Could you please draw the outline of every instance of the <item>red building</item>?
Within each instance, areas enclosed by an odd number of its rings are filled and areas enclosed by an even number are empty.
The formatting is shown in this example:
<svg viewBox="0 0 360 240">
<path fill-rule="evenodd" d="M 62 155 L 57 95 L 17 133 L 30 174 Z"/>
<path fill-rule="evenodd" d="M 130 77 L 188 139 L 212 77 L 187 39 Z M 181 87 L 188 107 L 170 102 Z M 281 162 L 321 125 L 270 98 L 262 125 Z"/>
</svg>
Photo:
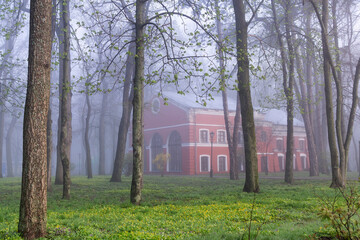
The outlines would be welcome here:
<svg viewBox="0 0 360 240">
<path fill-rule="evenodd" d="M 214 100 L 207 102 L 206 108 L 196 102 L 196 98 L 192 95 L 165 94 L 168 99 L 165 106 L 163 99 L 155 97 L 145 106 L 144 115 L 144 134 L 145 150 L 144 169 L 145 173 L 158 173 L 159 169 L 153 162 L 158 154 L 169 153 L 165 173 L 168 174 L 187 175 L 208 174 L 212 166 L 214 174 L 229 172 L 229 154 L 221 98 L 216 96 Z M 283 171 L 285 167 L 286 119 L 286 114 L 279 110 L 270 110 L 264 113 L 254 112 L 256 126 L 258 161 L 259 171 L 266 172 L 274 172 Z M 294 118 L 294 170 L 307 170 L 309 166 L 305 130 L 302 123 Z M 244 171 L 243 143 L 242 132 L 240 128 L 239 137 L 238 152 L 239 170 Z M 233 124 L 235 113 L 235 101 L 229 100 L 230 120 Z M 213 134 L 213 141 L 210 140 Z"/>
</svg>

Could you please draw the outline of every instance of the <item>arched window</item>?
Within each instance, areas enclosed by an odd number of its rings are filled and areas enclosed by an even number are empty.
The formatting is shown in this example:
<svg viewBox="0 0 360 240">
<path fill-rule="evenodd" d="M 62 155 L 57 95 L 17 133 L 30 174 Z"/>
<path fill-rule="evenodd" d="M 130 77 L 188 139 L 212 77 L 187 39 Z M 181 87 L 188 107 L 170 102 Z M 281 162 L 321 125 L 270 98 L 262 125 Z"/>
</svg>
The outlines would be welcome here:
<svg viewBox="0 0 360 240">
<path fill-rule="evenodd" d="M 168 147 L 170 156 L 169 161 L 169 171 L 172 172 L 181 172 L 182 170 L 182 155 L 181 138 L 180 134 L 176 131 L 173 131 L 170 136 L 169 141 Z"/>
<path fill-rule="evenodd" d="M 163 153 L 163 141 L 161 136 L 157 133 L 156 132 L 152 138 L 151 145 L 151 162 L 153 163 L 153 162 L 156 158 L 157 155 Z M 154 163 L 153 165 L 152 163 L 152 171 L 159 171 L 159 170 Z"/>
</svg>

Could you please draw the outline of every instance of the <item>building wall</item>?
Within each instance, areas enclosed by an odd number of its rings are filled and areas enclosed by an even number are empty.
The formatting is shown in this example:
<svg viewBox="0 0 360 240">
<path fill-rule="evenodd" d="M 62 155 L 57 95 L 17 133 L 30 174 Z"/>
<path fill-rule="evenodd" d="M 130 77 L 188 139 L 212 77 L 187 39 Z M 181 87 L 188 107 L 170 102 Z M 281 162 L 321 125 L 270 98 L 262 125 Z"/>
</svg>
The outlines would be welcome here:
<svg viewBox="0 0 360 240">
<path fill-rule="evenodd" d="M 166 174 L 199 175 L 208 175 L 212 164 L 214 174 L 221 173 L 228 173 L 230 164 L 229 153 L 225 128 L 223 112 L 218 110 L 196 109 L 183 107 L 174 103 L 170 102 L 165 107 L 163 100 L 159 99 L 160 106 L 157 108 L 152 107 L 153 101 L 145 108 L 144 117 L 145 164 L 144 171 L 147 173 L 154 173 L 151 166 L 152 160 L 152 144 L 155 134 L 159 134 L 162 139 L 162 146 L 161 153 L 169 153 L 169 137 L 173 131 L 177 131 L 181 137 L 182 172 L 169 172 Z M 264 121 L 256 121 L 257 148 L 258 152 L 258 168 L 260 172 L 276 172 L 283 171 L 282 167 L 285 168 L 286 130 L 286 126 L 274 125 L 272 123 Z M 296 171 L 308 170 L 309 164 L 305 131 L 302 127 L 296 127 L 294 133 L 294 153 L 296 160 L 294 165 Z M 201 162 L 202 157 L 208 157 L 207 171 L 203 171 Z M 221 161 L 225 161 L 225 171 L 219 171 L 219 156 Z M 279 150 L 277 140 L 282 140 L 282 147 Z M 234 113 L 230 113 L 230 120 L 233 124 L 234 118 Z M 210 134 L 212 131 L 214 134 L 212 148 Z M 283 156 L 283 164 L 279 163 L 279 157 Z M 202 132 L 207 132 L 207 136 L 206 141 Z M 300 146 L 299 142 L 300 138 L 304 143 Z M 224 167 L 224 162 L 222 162 L 221 166 Z M 300 149 L 302 145 L 305 149 Z M 225 140 L 223 143 L 219 140 Z M 221 134 L 223 137 L 219 138 Z"/>
</svg>

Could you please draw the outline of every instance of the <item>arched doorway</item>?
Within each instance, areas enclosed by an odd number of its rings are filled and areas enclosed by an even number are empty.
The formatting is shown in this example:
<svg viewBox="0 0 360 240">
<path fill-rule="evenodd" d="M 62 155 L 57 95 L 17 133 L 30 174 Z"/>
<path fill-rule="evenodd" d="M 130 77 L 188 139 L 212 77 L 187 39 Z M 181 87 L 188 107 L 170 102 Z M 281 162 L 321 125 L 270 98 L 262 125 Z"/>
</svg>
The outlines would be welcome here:
<svg viewBox="0 0 360 240">
<path fill-rule="evenodd" d="M 173 131 L 170 136 L 169 141 L 168 147 L 170 156 L 169 161 L 169 171 L 172 172 L 182 172 L 182 155 L 181 138 L 180 134 L 176 131 Z"/>
<path fill-rule="evenodd" d="M 156 132 L 152 138 L 151 145 L 151 163 L 152 169 L 150 170 L 155 172 L 159 171 L 159 170 L 153 162 L 158 154 L 162 154 L 163 152 L 163 141 L 161 136 L 157 133 Z"/>
</svg>

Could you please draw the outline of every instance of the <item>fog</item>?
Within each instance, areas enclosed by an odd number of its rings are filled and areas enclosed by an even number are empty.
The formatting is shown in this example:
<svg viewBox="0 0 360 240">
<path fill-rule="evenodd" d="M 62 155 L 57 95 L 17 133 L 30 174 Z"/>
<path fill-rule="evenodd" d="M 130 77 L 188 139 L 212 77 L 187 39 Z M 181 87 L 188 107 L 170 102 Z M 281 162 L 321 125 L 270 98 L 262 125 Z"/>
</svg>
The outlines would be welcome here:
<svg viewBox="0 0 360 240">
<path fill-rule="evenodd" d="M 231 1 L 222 1 L 218 8 L 204 1 L 169 1 L 165 2 L 151 1 L 146 15 L 152 22 L 146 29 L 144 112 L 151 111 L 154 97 L 161 99 L 161 109 L 171 109 L 167 106 L 184 106 L 183 98 L 193 103 L 191 109 L 211 111 L 215 115 L 223 114 L 222 91 L 226 88 L 229 104 L 230 116 L 235 116 L 238 83 L 237 76 L 235 19 Z M 70 2 L 71 22 L 71 66 L 72 114 L 71 175 L 88 176 L 86 165 L 85 127 L 88 107 L 85 100 L 88 95 L 91 107 L 89 135 L 92 169 L 93 174 L 112 175 L 117 148 L 119 127 L 123 112 L 123 97 L 127 82 L 135 76 L 129 64 L 134 65 L 129 59 L 132 54 L 131 44 L 134 40 L 135 4 L 122 1 L 84 1 L 80 3 Z M 314 129 L 314 134 L 323 134 L 317 141 L 324 142 L 326 168 L 330 170 L 330 158 L 327 138 L 324 88 L 323 57 L 319 22 L 310 4 L 297 1 L 291 9 L 292 22 L 286 23 L 284 16 L 285 6 L 277 4 L 277 20 L 284 46 L 279 45 L 270 1 L 264 1 L 248 27 L 248 42 L 250 65 L 251 98 L 256 112 L 261 113 L 276 109 L 286 115 L 287 104 L 283 83 L 281 48 L 285 49 L 287 67 L 292 56 L 288 53 L 289 46 L 285 38 L 286 24 L 291 25 L 291 40 L 299 56 L 295 61 L 294 114 L 295 120 L 294 125 L 304 128 L 303 109 L 300 95 L 305 94 L 306 103 L 311 108 L 313 124 L 319 119 L 320 126 Z M 0 50 L 0 90 L 1 94 L 0 133 L 0 154 L 2 170 L 2 177 L 21 176 L 23 155 L 22 148 L 22 134 L 24 103 L 26 93 L 29 11 L 29 2 L 15 0 L 8 3 L 2 3 Z M 337 5 L 335 12 L 330 5 L 329 42 L 341 82 L 344 97 L 343 106 L 343 129 L 347 127 L 352 99 L 352 91 L 357 60 L 360 56 L 359 25 L 360 3 L 348 0 Z M 52 124 L 52 136 L 51 173 L 55 176 L 58 158 L 59 88 L 59 35 L 61 28 L 57 25 L 53 45 L 50 104 Z M 358 105 L 355 119 L 353 135 L 349 152 L 349 171 L 359 171 L 360 115 Z M 154 114 L 150 119 L 144 119 L 145 131 L 147 123 L 154 121 L 159 124 L 174 121 L 171 114 L 158 116 Z M 144 160 L 149 174 L 151 135 L 144 143 L 145 155 Z M 126 143 L 122 142 L 128 155 L 132 150 L 132 125 L 130 120 Z M 104 151 L 105 172 L 100 174 L 100 151 Z M 100 149 L 100 121 L 103 121 L 104 148 Z M 252 18 L 252 9 L 247 7 L 246 19 Z M 333 103 L 335 107 L 336 88 L 333 80 Z M 168 139 L 163 139 L 164 151 L 168 149 Z M 219 58 L 224 61 L 224 69 L 220 69 Z M 305 83 L 305 93 L 301 89 L 300 82 Z M 8 171 L 10 162 L 12 166 L 12 173 Z M 181 96 L 177 102 L 175 93 Z M 220 31 L 223 38 L 219 44 Z M 13 118 L 17 119 L 15 124 L 11 124 Z M 179 11 L 183 14 L 169 14 Z M 219 20 L 222 26 L 219 33 Z M 168 14 L 159 15 L 168 10 Z M 225 84 L 221 85 L 222 76 Z M 193 144 L 200 144 L 199 139 Z"/>
</svg>

